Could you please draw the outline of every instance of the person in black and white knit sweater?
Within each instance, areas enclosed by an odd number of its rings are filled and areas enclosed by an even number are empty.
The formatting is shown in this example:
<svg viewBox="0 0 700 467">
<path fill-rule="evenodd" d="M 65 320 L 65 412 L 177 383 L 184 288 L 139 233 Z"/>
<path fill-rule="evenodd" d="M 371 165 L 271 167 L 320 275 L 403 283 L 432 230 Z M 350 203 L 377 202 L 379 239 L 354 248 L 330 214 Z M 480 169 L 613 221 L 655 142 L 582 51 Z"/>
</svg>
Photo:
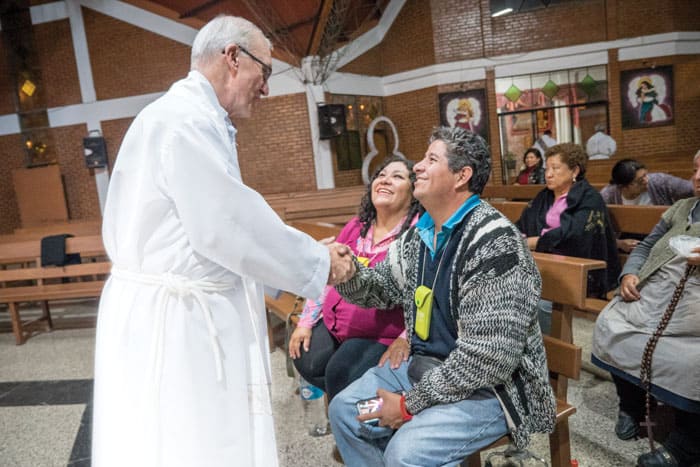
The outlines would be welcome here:
<svg viewBox="0 0 700 467">
<path fill-rule="evenodd" d="M 541 290 L 541 276 L 517 228 L 479 196 L 490 174 L 490 155 L 484 139 L 463 129 L 442 127 L 434 130 L 425 158 L 414 167 L 417 177 L 414 194 L 427 210 L 419 222 L 392 245 L 384 262 L 369 270 L 355 261 L 356 275 L 336 289 L 349 301 L 367 307 L 383 308 L 398 304 L 403 306 L 411 353 L 399 368 L 375 367 L 335 397 L 329 407 L 329 417 L 340 453 L 347 466 L 457 465 L 467 456 L 509 432 L 518 448 L 526 447 L 531 432 L 552 432 L 555 421 L 555 399 L 549 382 L 545 354 L 536 312 Z M 358 416 L 358 401 L 379 396 L 383 401 L 378 411 Z M 375 408 L 379 405 L 371 401 L 360 405 Z"/>
</svg>

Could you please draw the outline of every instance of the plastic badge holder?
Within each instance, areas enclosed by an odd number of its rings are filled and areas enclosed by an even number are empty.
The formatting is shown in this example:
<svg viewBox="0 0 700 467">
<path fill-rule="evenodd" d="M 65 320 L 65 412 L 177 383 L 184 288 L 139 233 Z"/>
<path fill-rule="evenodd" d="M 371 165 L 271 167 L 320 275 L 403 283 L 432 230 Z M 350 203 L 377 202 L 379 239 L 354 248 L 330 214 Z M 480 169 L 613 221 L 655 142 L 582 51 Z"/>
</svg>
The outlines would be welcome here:
<svg viewBox="0 0 700 467">
<path fill-rule="evenodd" d="M 415 300 L 417 311 L 415 321 L 415 332 L 418 337 L 423 340 L 428 340 L 429 335 L 433 298 L 433 292 L 429 287 L 422 285 L 415 290 Z"/>
<path fill-rule="evenodd" d="M 695 253 L 691 251 L 700 246 L 700 237 L 694 237 L 686 235 L 679 235 L 672 237 L 669 241 L 669 245 L 672 250 L 678 255 L 685 258 L 688 258 L 692 256 L 700 256 L 700 253 Z"/>
</svg>

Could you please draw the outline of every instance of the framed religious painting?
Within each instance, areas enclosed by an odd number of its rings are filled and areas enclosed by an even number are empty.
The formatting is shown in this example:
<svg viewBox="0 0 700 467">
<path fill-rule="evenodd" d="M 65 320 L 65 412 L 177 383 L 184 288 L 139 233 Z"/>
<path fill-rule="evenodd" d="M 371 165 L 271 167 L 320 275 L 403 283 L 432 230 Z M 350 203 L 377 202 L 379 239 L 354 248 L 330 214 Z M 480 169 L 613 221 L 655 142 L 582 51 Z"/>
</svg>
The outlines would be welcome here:
<svg viewBox="0 0 700 467">
<path fill-rule="evenodd" d="M 439 94 L 439 99 L 440 119 L 441 125 L 452 127 L 458 126 L 471 131 L 481 136 L 488 142 L 489 138 L 488 123 L 488 115 L 485 89 L 471 90 Z"/>
<path fill-rule="evenodd" d="M 673 66 L 661 66 L 657 67 L 622 71 L 620 76 L 622 125 L 623 129 L 652 127 L 673 124 L 674 120 Z"/>
</svg>

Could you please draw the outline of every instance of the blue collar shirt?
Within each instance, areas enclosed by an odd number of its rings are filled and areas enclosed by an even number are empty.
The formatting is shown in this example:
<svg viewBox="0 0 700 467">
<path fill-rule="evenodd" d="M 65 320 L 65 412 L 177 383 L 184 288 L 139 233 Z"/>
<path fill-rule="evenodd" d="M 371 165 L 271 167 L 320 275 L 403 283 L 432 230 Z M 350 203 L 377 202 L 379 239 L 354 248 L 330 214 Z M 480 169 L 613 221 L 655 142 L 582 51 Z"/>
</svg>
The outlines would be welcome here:
<svg viewBox="0 0 700 467">
<path fill-rule="evenodd" d="M 432 259 L 444 247 L 451 234 L 454 229 L 466 216 L 470 212 L 482 202 L 478 194 L 473 194 L 453 213 L 443 225 L 441 231 L 437 233 L 437 240 L 433 242 L 435 235 L 435 222 L 426 210 L 417 223 L 416 228 L 420 238 L 427 247 Z"/>
</svg>

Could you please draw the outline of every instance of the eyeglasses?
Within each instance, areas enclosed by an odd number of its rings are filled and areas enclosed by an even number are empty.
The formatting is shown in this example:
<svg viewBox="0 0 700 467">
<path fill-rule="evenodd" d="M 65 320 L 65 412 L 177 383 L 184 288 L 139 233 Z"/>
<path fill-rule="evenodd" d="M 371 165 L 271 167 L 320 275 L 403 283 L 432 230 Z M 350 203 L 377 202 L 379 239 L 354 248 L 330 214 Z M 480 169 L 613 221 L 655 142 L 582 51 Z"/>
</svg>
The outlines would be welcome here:
<svg viewBox="0 0 700 467">
<path fill-rule="evenodd" d="M 267 82 L 270 77 L 272 73 L 272 67 L 262 61 L 257 57 L 250 52 L 245 48 L 237 44 L 237 46 L 241 51 L 247 55 L 256 62 L 261 65 L 263 74 L 263 82 Z"/>
<path fill-rule="evenodd" d="M 629 185 L 634 186 L 643 186 L 645 178 L 646 179 L 648 175 L 647 171 L 640 176 L 636 178 L 631 182 L 630 181 Z"/>
</svg>

